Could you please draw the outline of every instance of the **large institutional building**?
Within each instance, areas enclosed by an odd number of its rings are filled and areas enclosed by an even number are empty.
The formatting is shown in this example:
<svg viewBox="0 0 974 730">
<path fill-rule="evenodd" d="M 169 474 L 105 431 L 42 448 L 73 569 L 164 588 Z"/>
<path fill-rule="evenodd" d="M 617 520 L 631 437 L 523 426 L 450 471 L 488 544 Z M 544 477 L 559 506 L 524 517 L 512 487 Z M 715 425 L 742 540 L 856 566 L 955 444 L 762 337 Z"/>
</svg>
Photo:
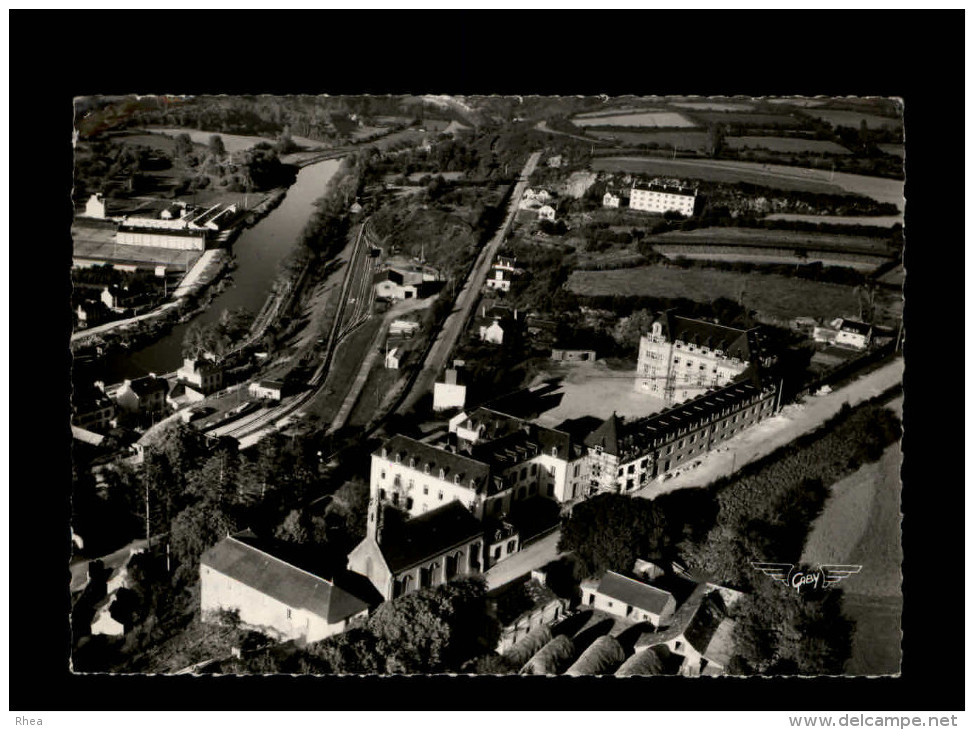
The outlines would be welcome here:
<svg viewBox="0 0 974 730">
<path fill-rule="evenodd" d="M 697 191 L 692 189 L 675 186 L 669 186 L 652 183 L 647 188 L 632 187 L 630 194 L 630 208 L 644 211 L 662 213 L 670 211 L 675 211 L 685 216 L 692 216 L 695 208 Z"/>
<path fill-rule="evenodd" d="M 757 328 L 743 330 L 680 316 L 669 311 L 659 314 L 651 325 L 649 332 L 641 337 L 635 383 L 636 391 L 661 396 L 668 404 L 694 397 L 710 389 L 723 386 L 742 374 L 759 356 L 759 336 Z"/>
</svg>

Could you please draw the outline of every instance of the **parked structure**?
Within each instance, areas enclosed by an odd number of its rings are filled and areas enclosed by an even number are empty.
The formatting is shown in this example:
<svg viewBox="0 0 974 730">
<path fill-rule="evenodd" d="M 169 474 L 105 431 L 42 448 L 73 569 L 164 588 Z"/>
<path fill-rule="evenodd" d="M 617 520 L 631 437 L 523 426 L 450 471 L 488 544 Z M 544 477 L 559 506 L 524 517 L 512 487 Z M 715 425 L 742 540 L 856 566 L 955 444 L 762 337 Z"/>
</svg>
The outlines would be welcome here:
<svg viewBox="0 0 974 730">
<path fill-rule="evenodd" d="M 225 538 L 204 553 L 200 561 L 200 596 L 202 621 L 217 621 L 221 611 L 237 611 L 241 623 L 282 640 L 317 641 L 345 630 L 356 621 L 365 620 L 368 612 L 367 604 L 328 580 L 297 567 L 259 548 L 252 533 L 245 532 Z"/>
<path fill-rule="evenodd" d="M 652 183 L 644 188 L 633 186 L 630 192 L 630 208 L 637 210 L 660 213 L 675 211 L 685 216 L 692 216 L 695 208 L 697 190 L 675 186 L 669 186 Z"/>
<path fill-rule="evenodd" d="M 644 486 L 653 479 L 668 473 L 686 463 L 702 456 L 727 439 L 773 414 L 777 389 L 774 385 L 764 385 L 755 379 L 731 384 L 651 416 L 627 422 L 614 414 L 585 438 L 591 492 L 628 492 Z"/>
<path fill-rule="evenodd" d="M 635 384 L 637 391 L 659 395 L 668 403 L 687 399 L 712 388 L 723 386 L 742 374 L 751 364 L 759 359 L 758 329 L 754 328 L 747 330 L 738 329 L 677 315 L 671 309 L 657 315 L 648 332 L 640 338 L 640 343 Z"/>
<path fill-rule="evenodd" d="M 255 398 L 276 401 L 280 401 L 284 394 L 286 388 L 285 383 L 279 380 L 264 379 L 259 381 L 252 382 L 248 387 L 248 393 Z"/>
<path fill-rule="evenodd" d="M 867 349 L 871 343 L 874 332 L 873 325 L 848 319 L 839 318 L 830 322 L 830 327 L 815 326 L 813 330 L 813 338 L 819 342 L 833 343 L 861 350 Z"/>
<path fill-rule="evenodd" d="M 625 619 L 648 622 L 655 627 L 666 621 L 676 611 L 676 600 L 671 593 L 646 583 L 622 575 L 612 571 L 607 571 L 597 580 L 583 581 L 581 585 L 582 597 L 582 606 L 600 610 Z"/>
</svg>

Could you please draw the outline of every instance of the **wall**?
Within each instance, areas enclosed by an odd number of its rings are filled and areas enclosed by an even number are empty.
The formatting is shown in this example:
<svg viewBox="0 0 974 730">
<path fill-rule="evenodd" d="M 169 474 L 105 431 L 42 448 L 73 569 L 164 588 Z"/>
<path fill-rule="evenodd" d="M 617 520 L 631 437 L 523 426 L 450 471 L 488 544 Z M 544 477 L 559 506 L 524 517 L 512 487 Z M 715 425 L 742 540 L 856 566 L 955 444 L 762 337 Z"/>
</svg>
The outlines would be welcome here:
<svg viewBox="0 0 974 730">
<path fill-rule="evenodd" d="M 381 550 L 373 538 L 367 537 L 352 550 L 348 557 L 348 569 L 367 577 L 386 601 L 392 597 L 392 576 L 381 554 Z M 373 512 L 370 511 L 370 519 Z"/>
<path fill-rule="evenodd" d="M 374 453 L 372 460 L 370 479 L 370 495 L 377 498 L 380 489 L 384 490 L 387 501 L 392 501 L 394 494 L 398 494 L 398 503 L 392 502 L 401 509 L 405 509 L 411 516 L 418 516 L 456 500 L 465 505 L 479 521 L 483 516 L 483 499 L 470 488 L 468 480 L 460 484 L 455 484 L 452 479 L 440 479 L 436 473 L 426 474 L 422 469 L 410 468 L 408 462 L 398 464 Z M 400 487 L 395 486 L 395 477 L 399 477 Z"/>
<path fill-rule="evenodd" d="M 483 543 L 482 538 L 473 538 L 466 543 L 453 548 L 439 555 L 431 557 L 420 564 L 395 574 L 391 587 L 391 597 L 394 598 L 424 587 L 439 585 L 457 577 L 482 573 L 484 564 Z"/>
<path fill-rule="evenodd" d="M 444 410 L 455 407 L 463 408 L 465 401 L 466 386 L 461 385 L 442 383 L 434 383 L 434 393 L 433 410 Z"/>
</svg>

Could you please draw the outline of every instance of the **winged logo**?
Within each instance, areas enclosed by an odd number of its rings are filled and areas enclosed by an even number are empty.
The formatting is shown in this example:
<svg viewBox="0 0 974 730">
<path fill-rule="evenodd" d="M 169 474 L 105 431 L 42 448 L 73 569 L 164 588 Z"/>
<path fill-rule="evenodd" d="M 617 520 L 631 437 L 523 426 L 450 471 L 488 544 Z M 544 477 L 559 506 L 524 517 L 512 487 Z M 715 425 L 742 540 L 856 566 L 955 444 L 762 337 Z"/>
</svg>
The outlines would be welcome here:
<svg viewBox="0 0 974 730">
<path fill-rule="evenodd" d="M 795 589 L 800 593 L 804 591 L 820 589 L 826 590 L 835 587 L 838 583 L 851 575 L 857 574 L 862 570 L 862 565 L 848 565 L 836 564 L 822 565 L 817 568 L 806 567 L 785 563 L 751 562 L 752 567 L 764 573 L 774 580 Z"/>
</svg>

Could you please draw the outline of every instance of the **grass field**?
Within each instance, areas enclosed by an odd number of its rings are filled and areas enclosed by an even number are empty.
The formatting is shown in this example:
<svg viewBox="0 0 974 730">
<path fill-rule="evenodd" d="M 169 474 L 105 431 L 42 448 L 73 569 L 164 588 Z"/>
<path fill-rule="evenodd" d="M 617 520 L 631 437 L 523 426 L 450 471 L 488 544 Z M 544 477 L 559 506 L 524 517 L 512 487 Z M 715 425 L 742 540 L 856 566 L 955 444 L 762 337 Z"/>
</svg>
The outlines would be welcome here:
<svg viewBox="0 0 974 730">
<path fill-rule="evenodd" d="M 769 220 L 786 220 L 837 225 L 891 227 L 897 223 L 902 224 L 903 220 L 902 214 L 895 216 L 836 216 L 801 214 L 785 214 L 770 214 L 765 217 Z"/>
<path fill-rule="evenodd" d="M 760 264 L 809 264 L 819 262 L 826 266 L 840 266 L 867 272 L 873 270 L 889 259 L 861 254 L 832 253 L 813 251 L 809 251 L 806 257 L 798 259 L 794 253 L 786 249 L 749 246 L 688 245 L 660 245 L 655 247 L 656 251 L 670 259 L 680 257 L 694 260 L 741 262 Z"/>
<path fill-rule="evenodd" d="M 902 611 L 902 559 L 900 502 L 902 489 L 899 473 L 902 460 L 899 443 L 886 449 L 880 461 L 865 466 L 832 486 L 831 495 L 822 514 L 814 521 L 801 560 L 816 564 L 859 564 L 863 570 L 842 583 L 844 613 L 856 623 L 852 646 L 852 655 L 846 667 L 848 674 L 885 674 L 898 672 L 900 664 L 900 618 Z"/>
<path fill-rule="evenodd" d="M 675 130 L 659 131 L 630 131 L 614 130 L 610 132 L 594 130 L 586 134 L 592 137 L 608 141 L 612 141 L 628 145 L 646 145 L 655 144 L 661 147 L 674 147 L 686 150 L 692 149 L 699 150 L 705 149 L 707 142 L 707 133 L 700 131 L 679 131 Z"/>
<path fill-rule="evenodd" d="M 902 211 L 904 203 L 904 181 L 822 170 L 761 163 L 717 160 L 668 160 L 660 158 L 628 156 L 598 158 L 592 159 L 591 166 L 593 170 L 614 172 L 619 171 L 667 175 L 719 182 L 745 182 L 782 189 L 790 189 L 839 194 L 845 192 L 864 195 L 880 202 L 887 202 L 897 205 Z"/>
<path fill-rule="evenodd" d="M 207 145 L 211 136 L 217 134 L 222 138 L 226 151 L 233 153 L 249 149 L 261 141 L 272 143 L 276 140 L 268 138 L 254 136 L 225 134 L 193 129 L 175 128 L 152 128 L 147 130 L 153 134 L 166 135 L 173 138 L 177 135 L 183 133 L 187 133 L 195 144 Z"/>
<path fill-rule="evenodd" d="M 581 113 L 575 116 L 576 119 L 588 119 L 600 117 L 643 112 L 656 112 L 663 111 L 662 109 L 655 107 L 638 108 L 630 106 L 616 107 L 605 108 L 594 111 Z"/>
<path fill-rule="evenodd" d="M 905 146 L 902 144 L 878 144 L 879 149 L 888 154 L 897 156 L 901 158 L 905 158 Z"/>
<path fill-rule="evenodd" d="M 816 153 L 849 154 L 847 149 L 831 141 L 769 136 L 743 136 L 739 137 L 727 137 L 724 142 L 732 149 L 766 149 L 779 152 L 794 153 Z"/>
<path fill-rule="evenodd" d="M 677 112 L 656 111 L 658 112 L 638 112 L 604 116 L 580 118 L 575 116 L 573 123 L 577 126 L 609 126 L 632 127 L 693 127 L 698 125 Z"/>
<path fill-rule="evenodd" d="M 648 266 L 614 271 L 577 271 L 572 273 L 567 283 L 569 289 L 581 295 L 639 295 L 669 298 L 685 298 L 697 301 L 710 301 L 722 297 L 737 301 L 743 289 L 747 306 L 761 313 L 782 321 L 801 316 L 832 318 L 843 314 L 856 315 L 858 304 L 852 287 L 772 275 L 718 271 L 709 269 L 692 269 L 684 270 L 663 266 Z"/>
<path fill-rule="evenodd" d="M 827 100 L 799 98 L 792 99 L 765 99 L 764 101 L 768 103 L 775 104 L 788 105 L 798 107 L 809 108 L 821 106 L 825 104 Z"/>
<path fill-rule="evenodd" d="M 877 129 L 881 127 L 899 128 L 903 125 L 901 119 L 881 116 L 868 113 L 852 111 L 827 109 L 811 109 L 806 111 L 807 114 L 823 120 L 835 127 L 840 126 L 852 127 L 858 129 L 864 119 L 870 129 Z"/>
<path fill-rule="evenodd" d="M 810 233 L 797 231 L 769 230 L 756 228 L 720 227 L 713 227 L 684 231 L 673 231 L 651 236 L 648 240 L 653 243 L 686 244 L 753 245 L 780 248 L 802 248 L 829 251 L 841 251 L 885 255 L 889 253 L 887 241 L 881 238 L 824 233 Z"/>
</svg>

